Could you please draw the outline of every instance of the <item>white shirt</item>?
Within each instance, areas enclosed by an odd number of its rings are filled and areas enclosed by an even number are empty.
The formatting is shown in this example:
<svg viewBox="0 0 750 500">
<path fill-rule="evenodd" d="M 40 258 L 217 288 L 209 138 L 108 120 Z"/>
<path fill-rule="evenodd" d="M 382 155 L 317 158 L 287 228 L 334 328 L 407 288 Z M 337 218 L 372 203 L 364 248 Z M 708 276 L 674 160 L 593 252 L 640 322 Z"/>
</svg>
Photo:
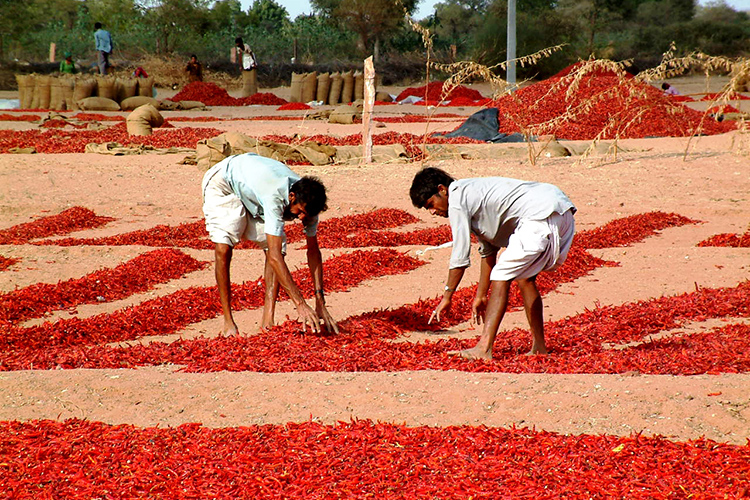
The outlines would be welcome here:
<svg viewBox="0 0 750 500">
<path fill-rule="evenodd" d="M 224 165 L 217 174 L 225 179 L 233 191 L 240 199 L 245 208 L 252 217 L 262 219 L 265 224 L 265 233 L 277 236 L 284 236 L 284 221 L 283 216 L 284 210 L 289 204 L 289 195 L 290 187 L 301 178 L 283 163 L 252 153 L 247 153 L 229 157 L 223 161 Z M 315 216 L 304 222 L 305 235 L 312 237 L 316 236 L 319 218 Z"/>
<path fill-rule="evenodd" d="M 510 236 L 521 219 L 544 220 L 553 213 L 564 214 L 568 209 L 576 210 L 573 204 L 561 190 L 552 184 L 525 181 L 499 177 L 461 179 L 452 182 L 448 189 L 448 214 L 453 234 L 453 246 L 449 268 L 469 267 L 470 261 L 471 232 L 478 238 L 480 245 L 480 253 L 483 257 L 496 252 L 501 248 L 506 247 Z"/>
</svg>

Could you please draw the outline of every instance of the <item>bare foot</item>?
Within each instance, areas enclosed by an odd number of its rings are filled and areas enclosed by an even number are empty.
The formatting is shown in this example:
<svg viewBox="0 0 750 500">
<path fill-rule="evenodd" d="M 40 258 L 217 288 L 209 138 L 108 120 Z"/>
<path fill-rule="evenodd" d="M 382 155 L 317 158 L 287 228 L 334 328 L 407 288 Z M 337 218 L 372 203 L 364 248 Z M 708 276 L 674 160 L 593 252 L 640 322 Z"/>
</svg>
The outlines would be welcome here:
<svg viewBox="0 0 750 500">
<path fill-rule="evenodd" d="M 487 352 L 476 347 L 464 350 L 456 351 L 449 351 L 447 354 L 461 357 L 465 359 L 474 360 L 492 360 L 492 352 Z"/>
<path fill-rule="evenodd" d="M 235 323 L 233 322 L 225 322 L 222 334 L 224 336 L 234 336 L 238 335 L 238 329 Z"/>
<path fill-rule="evenodd" d="M 536 347 L 538 346 L 532 346 L 531 350 L 526 354 L 529 355 L 547 355 L 548 353 L 546 346 Z"/>
</svg>

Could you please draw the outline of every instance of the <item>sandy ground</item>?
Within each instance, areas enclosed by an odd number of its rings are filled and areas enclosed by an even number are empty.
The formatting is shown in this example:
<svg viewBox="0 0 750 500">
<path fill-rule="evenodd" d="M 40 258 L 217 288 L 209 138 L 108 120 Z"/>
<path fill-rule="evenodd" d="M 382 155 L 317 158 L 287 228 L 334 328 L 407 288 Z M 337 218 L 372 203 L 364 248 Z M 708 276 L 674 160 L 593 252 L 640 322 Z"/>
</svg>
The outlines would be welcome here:
<svg viewBox="0 0 750 500">
<path fill-rule="evenodd" d="M 175 365 L 151 368 L 110 370 L 21 371 L 0 373 L 0 420 L 83 418 L 96 421 L 152 426 L 199 422 L 212 427 L 313 420 L 328 423 L 356 418 L 420 425 L 526 426 L 569 434 L 660 434 L 679 441 L 703 437 L 743 445 L 750 436 L 750 374 L 693 376 L 502 374 L 429 371 L 381 373 L 181 373 Z M 545 298 L 545 321 L 561 319 L 600 305 L 623 303 L 691 291 L 698 287 L 734 286 L 750 277 L 749 249 L 699 248 L 695 244 L 716 233 L 744 233 L 750 223 L 750 147 L 746 136 L 730 134 L 691 141 L 686 158 L 687 138 L 625 140 L 618 158 L 543 158 L 531 166 L 525 146 L 509 145 L 502 160 L 445 160 L 428 162 L 461 177 L 496 175 L 551 182 L 561 187 L 577 205 L 577 229 L 590 229 L 616 218 L 658 210 L 698 219 L 704 223 L 671 229 L 631 247 L 593 251 L 594 255 L 619 262 L 620 266 L 599 268 L 591 275 L 565 285 Z M 109 226 L 72 235 L 94 237 L 197 220 L 202 216 L 199 187 L 202 174 L 195 166 L 177 164 L 185 155 L 118 157 L 88 154 L 36 155 L 0 155 L 0 226 L 4 228 L 79 205 L 118 219 Z M 409 211 L 423 221 L 414 227 L 433 227 L 446 222 L 412 208 L 407 191 L 414 173 L 423 165 L 414 163 L 294 168 L 300 173 L 318 175 L 329 188 L 330 209 L 323 217 L 333 217 L 391 207 Z M 69 247 L 0 245 L 0 255 L 22 260 L 0 274 L 0 291 L 80 277 L 98 268 L 115 266 L 149 250 L 145 247 Z M 448 249 L 428 253 L 426 266 L 408 274 L 374 279 L 346 293 L 330 293 L 327 303 L 337 319 L 380 308 L 392 308 L 440 295 L 447 271 Z M 342 136 L 360 131 L 360 125 L 337 125 L 308 121 L 211 121 L 210 126 L 257 136 L 266 134 L 325 133 Z M 77 307 L 78 317 L 108 312 L 189 286 L 213 285 L 213 269 L 206 269 L 121 301 Z M 233 263 L 233 281 L 256 280 L 263 268 L 256 252 L 238 252 Z M 422 132 L 454 129 L 462 120 L 428 124 L 387 124 L 375 131 Z M 276 114 L 272 107 L 212 108 L 207 115 L 230 118 Z M 221 325 L 218 318 L 188 326 L 177 335 L 157 340 L 216 335 Z M 243 333 L 257 332 L 260 311 L 241 311 L 236 318 Z M 383 116 L 425 112 L 416 106 L 382 106 L 375 111 Z M 508 314 L 501 329 L 527 326 L 522 311 Z M 460 324 L 445 334 L 471 338 L 478 333 L 470 324 Z M 303 267 L 305 254 L 294 245 L 289 256 L 290 267 Z M 713 327 L 717 321 L 689 325 L 681 331 L 702 331 Z M 203 260 L 212 260 L 212 251 L 183 250 Z M 277 317 L 295 316 L 291 306 L 281 303 Z M 439 112 L 472 114 L 473 108 L 447 108 Z M 416 342 L 428 337 L 416 332 L 400 340 Z M 463 284 L 476 280 L 477 265 L 469 270 Z M 22 129 L 29 124 L 2 122 L 0 127 Z M 413 255 L 420 247 L 400 247 Z M 45 318 L 67 317 L 68 310 Z M 197 113 L 164 113 L 166 117 Z M 324 251 L 324 257 L 343 251 Z M 748 321 L 728 317 L 727 322 Z"/>
</svg>

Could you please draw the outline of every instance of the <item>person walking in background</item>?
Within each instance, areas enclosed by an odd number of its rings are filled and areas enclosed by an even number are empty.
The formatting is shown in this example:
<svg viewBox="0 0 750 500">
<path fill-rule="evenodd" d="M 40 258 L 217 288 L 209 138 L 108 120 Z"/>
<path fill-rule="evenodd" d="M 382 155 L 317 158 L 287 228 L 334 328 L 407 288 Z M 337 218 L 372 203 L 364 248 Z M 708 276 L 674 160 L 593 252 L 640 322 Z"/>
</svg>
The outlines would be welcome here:
<svg viewBox="0 0 750 500">
<path fill-rule="evenodd" d="M 94 36 L 96 47 L 98 54 L 98 62 L 99 74 L 106 75 L 110 66 L 109 57 L 113 50 L 113 44 L 111 35 L 108 31 L 103 29 L 102 23 L 96 22 L 94 26 L 95 31 Z"/>
<path fill-rule="evenodd" d="M 243 85 L 241 97 L 247 97 L 257 93 L 257 73 L 256 75 L 257 61 L 256 56 L 248 44 L 245 43 L 241 37 L 236 37 L 235 42 L 236 48 L 242 70 L 242 77 Z"/>
<path fill-rule="evenodd" d="M 70 51 L 66 51 L 64 54 L 65 59 L 60 62 L 59 72 L 63 74 L 76 74 L 77 70 L 74 62 L 72 59 L 72 54 Z"/>
<path fill-rule="evenodd" d="M 188 73 L 188 78 L 189 82 L 202 81 L 202 67 L 201 63 L 197 61 L 197 56 L 192 54 L 186 68 L 186 72 Z"/>
</svg>

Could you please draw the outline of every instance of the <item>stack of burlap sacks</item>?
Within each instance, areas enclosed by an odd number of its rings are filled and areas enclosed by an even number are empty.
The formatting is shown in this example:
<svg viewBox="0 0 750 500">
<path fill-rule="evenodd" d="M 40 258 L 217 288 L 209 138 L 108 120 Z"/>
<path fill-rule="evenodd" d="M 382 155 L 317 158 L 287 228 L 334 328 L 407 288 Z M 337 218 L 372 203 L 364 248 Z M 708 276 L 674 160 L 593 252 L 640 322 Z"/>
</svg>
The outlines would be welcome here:
<svg viewBox="0 0 750 500">
<path fill-rule="evenodd" d="M 350 103 L 364 98 L 364 74 L 360 71 L 350 70 L 346 72 L 322 73 L 315 72 L 307 73 L 292 73 L 290 102 L 296 102 L 307 103 L 315 101 L 324 104 L 334 105 Z M 384 92 L 377 92 L 375 100 L 387 102 L 391 101 L 390 95 Z"/>
<path fill-rule="evenodd" d="M 144 104 L 159 105 L 153 97 L 153 77 L 145 78 L 121 78 L 113 76 L 53 76 L 30 74 L 32 75 L 16 75 L 19 91 L 20 109 L 76 110 L 91 110 L 108 111 L 131 110 Z"/>
</svg>

